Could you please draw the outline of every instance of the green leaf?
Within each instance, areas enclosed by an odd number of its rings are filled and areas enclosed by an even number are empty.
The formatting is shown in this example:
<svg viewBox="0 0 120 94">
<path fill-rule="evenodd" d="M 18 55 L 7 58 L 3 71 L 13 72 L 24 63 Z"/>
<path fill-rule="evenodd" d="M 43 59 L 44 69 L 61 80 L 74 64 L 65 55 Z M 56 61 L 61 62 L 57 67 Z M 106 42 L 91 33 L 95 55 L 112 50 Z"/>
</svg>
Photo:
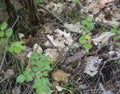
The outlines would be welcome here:
<svg viewBox="0 0 120 94">
<path fill-rule="evenodd" d="M 120 34 L 120 30 L 117 30 L 117 33 Z"/>
<path fill-rule="evenodd" d="M 85 42 L 87 41 L 85 36 L 83 36 L 79 38 L 79 42 L 83 44 L 87 43 Z"/>
<path fill-rule="evenodd" d="M 42 80 L 38 78 L 37 80 L 36 78 L 32 87 L 35 88 L 41 87 L 42 85 Z"/>
<path fill-rule="evenodd" d="M 117 33 L 116 29 L 111 29 L 112 34 L 113 33 Z"/>
<path fill-rule="evenodd" d="M 36 61 L 35 60 L 31 60 L 29 63 L 32 65 L 36 65 Z"/>
<path fill-rule="evenodd" d="M 46 70 L 49 71 L 53 70 L 52 69 L 50 66 L 46 66 Z"/>
<path fill-rule="evenodd" d="M 12 28 L 10 28 L 6 30 L 6 36 L 9 37 L 13 34 L 13 32 Z"/>
<path fill-rule="evenodd" d="M 77 3 L 79 3 L 79 0 L 72 0 L 72 2 Z"/>
<path fill-rule="evenodd" d="M 91 22 L 93 19 L 93 17 L 92 16 L 89 16 L 88 15 L 87 20 Z"/>
<path fill-rule="evenodd" d="M 117 46 L 120 46 L 120 43 L 117 43 Z"/>
<path fill-rule="evenodd" d="M 1 38 L 1 42 L 5 43 L 6 41 L 7 43 L 7 39 L 5 38 Z"/>
<path fill-rule="evenodd" d="M 88 34 L 86 34 L 85 37 L 86 39 L 90 39 L 92 37 Z"/>
<path fill-rule="evenodd" d="M 119 59 L 118 64 L 120 64 L 120 60 Z"/>
<path fill-rule="evenodd" d="M 21 74 L 21 75 L 18 76 L 16 81 L 20 83 L 23 83 L 25 80 L 25 76 Z"/>
<path fill-rule="evenodd" d="M 120 36 L 115 36 L 115 40 L 119 40 L 120 38 Z"/>
<path fill-rule="evenodd" d="M 31 68 L 33 69 L 32 70 L 35 72 L 39 71 L 39 68 L 35 66 Z"/>
<path fill-rule="evenodd" d="M 112 24 L 112 28 L 117 29 L 117 25 L 116 24 Z"/>
<path fill-rule="evenodd" d="M 87 23 L 87 20 L 83 20 L 81 21 L 82 25 L 87 25 L 88 21 Z"/>
<path fill-rule="evenodd" d="M 12 46 L 17 47 L 17 46 L 21 46 L 24 42 L 20 41 L 15 41 L 17 42 L 13 42 L 12 45 Z"/>
<path fill-rule="evenodd" d="M 27 82 L 28 80 L 28 82 L 33 80 L 33 78 L 35 75 L 35 73 L 30 70 L 25 70 L 23 73 L 26 79 Z"/>
<path fill-rule="evenodd" d="M 0 31 L 0 37 L 4 37 L 4 31 Z"/>
<path fill-rule="evenodd" d="M 32 53 L 31 55 L 31 59 L 33 59 L 38 60 L 39 58 L 39 54 L 37 53 Z"/>
<path fill-rule="evenodd" d="M 84 45 L 85 49 L 89 49 L 88 50 L 92 48 L 92 45 L 90 44 L 86 44 Z"/>
<path fill-rule="evenodd" d="M 25 46 L 21 45 L 24 43 L 21 41 L 16 41 L 18 42 L 14 42 L 10 45 L 9 50 L 9 51 L 14 53 L 18 53 L 25 49 Z"/>
<path fill-rule="evenodd" d="M 44 91 L 48 93 L 50 92 L 50 87 L 48 86 L 50 83 L 48 78 L 42 78 L 41 81 L 42 79 L 43 87 L 44 87 L 43 90 Z"/>
<path fill-rule="evenodd" d="M 3 22 L 0 28 L 2 32 L 3 31 L 7 28 L 7 22 Z"/>
<path fill-rule="evenodd" d="M 48 76 L 48 72 L 46 71 L 45 71 L 41 74 L 45 77 Z"/>
<path fill-rule="evenodd" d="M 94 28 L 94 24 L 92 23 L 88 23 L 87 26 L 88 30 L 92 30 Z"/>
</svg>

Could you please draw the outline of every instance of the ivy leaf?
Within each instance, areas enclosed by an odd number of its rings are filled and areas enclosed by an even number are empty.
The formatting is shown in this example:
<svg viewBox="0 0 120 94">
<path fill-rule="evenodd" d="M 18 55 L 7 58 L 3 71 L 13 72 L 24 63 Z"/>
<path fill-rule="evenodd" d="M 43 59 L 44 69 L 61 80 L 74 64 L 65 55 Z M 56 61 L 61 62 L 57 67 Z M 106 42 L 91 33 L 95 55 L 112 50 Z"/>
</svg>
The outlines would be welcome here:
<svg viewBox="0 0 120 94">
<path fill-rule="evenodd" d="M 16 81 L 20 83 L 24 82 L 25 80 L 25 76 L 21 74 L 21 75 L 18 76 Z"/>
<path fill-rule="evenodd" d="M 7 29 L 6 34 L 7 37 L 10 37 L 13 33 L 13 32 L 12 28 L 8 28 L 10 29 Z"/>
<path fill-rule="evenodd" d="M 3 31 L 7 28 L 7 22 L 3 22 L 0 28 L 2 32 Z"/>
</svg>

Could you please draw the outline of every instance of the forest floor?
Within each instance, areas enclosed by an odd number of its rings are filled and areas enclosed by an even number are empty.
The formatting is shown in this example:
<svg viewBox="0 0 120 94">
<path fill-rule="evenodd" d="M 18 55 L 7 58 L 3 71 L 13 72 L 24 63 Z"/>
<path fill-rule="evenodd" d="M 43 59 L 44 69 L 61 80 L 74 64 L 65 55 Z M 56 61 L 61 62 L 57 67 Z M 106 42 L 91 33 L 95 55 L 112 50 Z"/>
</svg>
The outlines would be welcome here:
<svg viewBox="0 0 120 94">
<path fill-rule="evenodd" d="M 51 94 L 120 94 L 120 1 L 118 0 L 60 0 L 44 0 L 41 4 L 36 3 L 38 15 L 36 15 L 40 17 L 41 21 L 38 25 L 34 26 L 31 25 L 30 32 L 28 31 L 26 32 L 21 28 L 17 34 L 18 40 L 24 41 L 25 50 L 21 51 L 17 56 L 16 54 L 12 55 L 11 53 L 7 52 L 5 62 L 0 73 L 0 94 L 33 94 L 34 90 L 32 87 L 33 81 L 25 82 L 20 84 L 16 82 L 16 78 L 26 69 L 31 69 L 31 65 L 29 63 L 31 57 L 31 53 L 35 52 L 36 53 L 41 53 L 46 56 L 47 54 L 49 57 L 51 70 L 46 78 L 51 82 L 49 86 L 51 90 Z M 41 93 L 44 94 L 50 94 L 48 93 Z"/>
</svg>

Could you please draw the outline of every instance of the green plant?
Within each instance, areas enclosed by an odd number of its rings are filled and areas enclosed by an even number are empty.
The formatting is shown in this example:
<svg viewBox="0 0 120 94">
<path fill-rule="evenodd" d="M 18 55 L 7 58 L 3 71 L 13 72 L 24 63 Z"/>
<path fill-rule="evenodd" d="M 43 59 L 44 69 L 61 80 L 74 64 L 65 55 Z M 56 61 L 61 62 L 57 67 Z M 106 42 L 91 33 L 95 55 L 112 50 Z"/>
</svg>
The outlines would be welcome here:
<svg viewBox="0 0 120 94">
<path fill-rule="evenodd" d="M 83 29 L 85 31 L 91 31 L 94 27 L 94 23 L 92 22 L 93 18 L 92 16 L 88 16 L 86 19 L 81 21 L 81 23 L 83 26 L 82 30 Z"/>
<path fill-rule="evenodd" d="M 88 50 L 92 48 L 92 45 L 90 39 L 91 41 L 91 37 L 90 34 L 81 34 L 83 35 L 79 38 L 79 42 L 83 45 L 84 48 Z"/>
<path fill-rule="evenodd" d="M 0 42 L 1 44 L 6 43 L 13 33 L 13 32 L 12 28 L 9 28 L 7 29 L 8 24 L 7 26 L 7 22 L 3 22 L 0 26 Z"/>
<path fill-rule="evenodd" d="M 21 41 L 10 42 L 10 38 L 13 34 L 13 29 L 11 28 L 6 28 L 8 27 L 7 22 L 3 22 L 0 27 L 0 43 L 3 49 L 5 49 L 5 45 L 3 44 L 7 43 L 6 47 L 7 45 L 7 49 L 5 50 L 8 50 L 13 53 L 13 52 L 18 53 L 22 50 L 25 49 L 25 46 L 21 45 L 24 43 Z M 4 53 L 4 50 L 3 51 Z"/>
<path fill-rule="evenodd" d="M 23 51 L 25 48 L 25 46 L 21 44 L 25 43 L 22 41 L 14 41 L 16 42 L 12 42 L 9 48 L 9 51 L 13 53 L 20 53 L 22 49 Z"/>
<path fill-rule="evenodd" d="M 118 27 L 114 24 L 113 23 L 111 30 L 111 32 L 115 34 L 115 39 L 117 42 L 117 46 L 120 46 L 120 29 L 118 29 Z"/>
<path fill-rule="evenodd" d="M 79 0 L 72 0 L 72 2 L 77 3 L 79 3 Z"/>
<path fill-rule="evenodd" d="M 119 59 L 118 64 L 120 64 L 120 60 Z"/>
<path fill-rule="evenodd" d="M 41 54 L 35 53 L 34 52 L 31 56 L 31 59 L 29 63 L 31 67 L 30 69 L 27 69 L 21 74 L 17 77 L 17 82 L 22 83 L 25 81 L 27 82 L 34 81 L 34 84 L 31 86 L 36 90 L 36 94 L 42 94 L 44 92 L 48 94 L 50 91 L 49 83 L 50 84 L 48 77 L 47 79 L 48 75 L 48 73 L 51 71 L 50 62 L 48 58 L 48 56 L 45 56 Z"/>
<path fill-rule="evenodd" d="M 81 21 L 81 24 L 84 26 L 81 28 L 83 31 L 82 35 L 79 39 L 79 41 L 83 46 L 84 48 L 88 50 L 92 48 L 91 39 L 90 31 L 94 28 L 94 23 L 92 22 L 93 18 L 92 16 L 88 16 L 86 19 Z"/>
</svg>

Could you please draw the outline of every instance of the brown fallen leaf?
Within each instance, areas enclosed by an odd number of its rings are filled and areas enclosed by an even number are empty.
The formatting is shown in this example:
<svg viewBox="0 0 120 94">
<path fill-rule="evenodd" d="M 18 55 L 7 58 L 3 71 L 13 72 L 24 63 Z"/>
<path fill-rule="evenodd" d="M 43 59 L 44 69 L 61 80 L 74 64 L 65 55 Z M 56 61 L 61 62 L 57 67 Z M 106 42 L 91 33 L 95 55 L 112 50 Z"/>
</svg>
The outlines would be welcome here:
<svg viewBox="0 0 120 94">
<path fill-rule="evenodd" d="M 50 57 L 50 61 L 56 61 L 59 55 L 59 52 L 55 49 L 53 49 L 49 48 L 45 50 L 45 55 L 48 55 Z"/>
<path fill-rule="evenodd" d="M 81 50 L 81 51 L 75 53 L 73 56 L 67 57 L 64 63 L 64 65 L 67 65 L 77 61 L 81 61 L 81 59 L 85 56 L 86 52 L 85 50 Z"/>
<path fill-rule="evenodd" d="M 106 3 L 110 3 L 116 1 L 114 0 L 98 0 L 99 5 L 103 6 L 104 7 Z"/>
<path fill-rule="evenodd" d="M 7 71 L 5 73 L 5 77 L 8 77 L 9 78 L 14 76 L 15 74 L 13 70 L 11 69 L 7 69 Z"/>
<path fill-rule="evenodd" d="M 66 73 L 65 72 L 61 70 L 57 70 L 58 71 L 54 71 L 52 74 L 52 78 L 56 81 L 63 81 L 67 80 L 67 79 L 70 75 L 71 74 Z"/>
</svg>

